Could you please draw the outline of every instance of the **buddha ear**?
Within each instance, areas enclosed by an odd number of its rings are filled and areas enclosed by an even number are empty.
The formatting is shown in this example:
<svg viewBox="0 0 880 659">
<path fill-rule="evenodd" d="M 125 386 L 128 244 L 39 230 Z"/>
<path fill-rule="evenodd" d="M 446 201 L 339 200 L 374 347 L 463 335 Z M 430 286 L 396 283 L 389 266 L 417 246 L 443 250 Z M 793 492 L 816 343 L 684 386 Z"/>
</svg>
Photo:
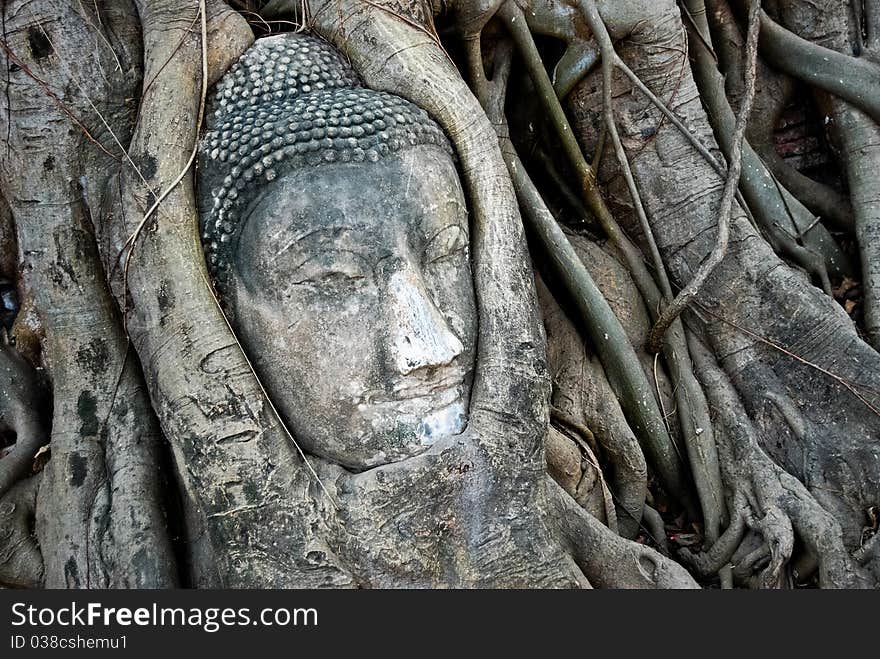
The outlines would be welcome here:
<svg viewBox="0 0 880 659">
<path fill-rule="evenodd" d="M 446 131 L 458 155 L 473 219 L 471 241 L 480 323 L 477 365 L 471 405 L 471 426 L 491 428 L 491 436 L 504 437 L 494 449 L 507 454 L 503 460 L 517 459 L 525 463 L 544 460 L 540 448 L 548 423 L 549 380 L 546 371 L 545 338 L 537 308 L 533 277 L 518 205 L 495 131 L 485 113 L 434 34 L 432 26 L 425 26 L 363 0 L 312 0 L 312 28 L 345 52 L 368 86 L 400 95 L 427 110 Z M 507 439 L 517 437 L 517 445 L 511 447 Z"/>
</svg>

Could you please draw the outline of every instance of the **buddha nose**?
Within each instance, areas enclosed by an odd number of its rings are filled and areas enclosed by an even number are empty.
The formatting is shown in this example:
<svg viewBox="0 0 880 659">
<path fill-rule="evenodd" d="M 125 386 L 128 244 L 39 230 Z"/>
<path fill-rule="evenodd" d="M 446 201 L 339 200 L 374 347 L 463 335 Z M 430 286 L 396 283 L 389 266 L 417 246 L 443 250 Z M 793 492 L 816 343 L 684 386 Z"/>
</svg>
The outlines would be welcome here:
<svg viewBox="0 0 880 659">
<path fill-rule="evenodd" d="M 392 361 L 396 370 L 403 375 L 407 375 L 419 369 L 433 368 L 449 364 L 464 351 L 462 344 L 434 303 L 421 277 L 409 266 L 392 274 L 388 286 L 393 326 L 392 333 Z"/>
</svg>

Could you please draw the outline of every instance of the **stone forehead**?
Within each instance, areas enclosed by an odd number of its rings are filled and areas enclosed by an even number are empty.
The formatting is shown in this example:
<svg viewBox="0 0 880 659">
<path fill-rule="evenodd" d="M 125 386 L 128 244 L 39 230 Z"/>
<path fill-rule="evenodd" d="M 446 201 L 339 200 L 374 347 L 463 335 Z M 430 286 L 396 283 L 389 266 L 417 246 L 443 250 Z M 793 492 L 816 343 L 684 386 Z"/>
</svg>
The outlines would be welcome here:
<svg viewBox="0 0 880 659">
<path fill-rule="evenodd" d="M 208 105 L 207 130 L 199 150 L 199 193 L 202 236 L 209 269 L 216 283 L 222 287 L 227 278 L 233 244 L 244 212 L 264 185 L 291 170 L 340 162 L 368 163 L 411 146 L 434 144 L 453 153 L 444 134 L 422 109 L 397 96 L 364 88 L 350 65 L 332 46 L 314 36 L 291 33 L 258 40 L 217 83 Z"/>
</svg>

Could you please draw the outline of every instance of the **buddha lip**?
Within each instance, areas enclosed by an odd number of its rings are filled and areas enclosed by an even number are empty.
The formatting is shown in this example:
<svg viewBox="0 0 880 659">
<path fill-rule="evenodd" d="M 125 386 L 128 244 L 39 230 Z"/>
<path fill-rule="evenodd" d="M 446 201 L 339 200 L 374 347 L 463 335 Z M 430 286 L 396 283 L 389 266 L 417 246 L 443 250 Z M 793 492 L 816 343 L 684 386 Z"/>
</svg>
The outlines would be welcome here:
<svg viewBox="0 0 880 659">
<path fill-rule="evenodd" d="M 458 389 L 464 385 L 465 377 L 463 373 L 457 373 L 432 382 L 422 380 L 411 383 L 402 383 L 393 387 L 393 394 L 384 390 L 371 392 L 366 392 L 354 401 L 358 404 L 385 404 L 410 401 L 421 399 L 441 399 L 455 395 Z"/>
</svg>

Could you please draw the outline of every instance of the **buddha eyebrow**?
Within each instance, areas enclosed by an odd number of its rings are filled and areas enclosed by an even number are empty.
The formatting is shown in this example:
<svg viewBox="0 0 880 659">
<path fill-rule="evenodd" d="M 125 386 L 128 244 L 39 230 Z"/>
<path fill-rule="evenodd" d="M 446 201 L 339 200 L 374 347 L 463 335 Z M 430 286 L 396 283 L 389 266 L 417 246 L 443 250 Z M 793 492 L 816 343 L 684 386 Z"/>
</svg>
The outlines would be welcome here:
<svg viewBox="0 0 880 659">
<path fill-rule="evenodd" d="M 357 231 L 357 227 L 345 225 L 335 225 L 327 227 L 319 227 L 305 232 L 300 235 L 295 235 L 269 257 L 269 261 L 273 261 L 295 246 L 307 241 L 316 240 L 326 240 L 346 231 Z M 274 240 L 289 234 L 289 228 L 282 228 L 271 238 Z"/>
<path fill-rule="evenodd" d="M 322 236 L 329 233 L 329 237 L 335 237 L 335 235 L 346 231 L 355 231 L 357 227 L 345 225 L 334 225 L 327 227 L 321 227 L 313 229 L 299 236 L 294 239 L 295 242 L 301 242 L 309 239 L 315 236 Z"/>
</svg>

